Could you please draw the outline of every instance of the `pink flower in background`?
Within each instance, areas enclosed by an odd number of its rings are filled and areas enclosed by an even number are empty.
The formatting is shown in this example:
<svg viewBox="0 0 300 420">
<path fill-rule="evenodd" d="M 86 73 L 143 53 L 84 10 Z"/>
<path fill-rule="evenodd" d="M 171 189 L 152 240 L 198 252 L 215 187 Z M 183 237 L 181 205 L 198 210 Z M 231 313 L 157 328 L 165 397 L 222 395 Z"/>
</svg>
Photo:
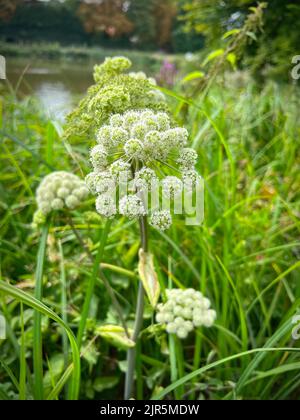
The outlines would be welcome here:
<svg viewBox="0 0 300 420">
<path fill-rule="evenodd" d="M 173 87 L 176 81 L 176 76 L 177 78 L 178 71 L 175 64 L 171 62 L 167 59 L 166 58 L 163 62 L 159 72 L 157 76 L 156 77 L 157 83 L 163 86 L 172 87 Z"/>
</svg>

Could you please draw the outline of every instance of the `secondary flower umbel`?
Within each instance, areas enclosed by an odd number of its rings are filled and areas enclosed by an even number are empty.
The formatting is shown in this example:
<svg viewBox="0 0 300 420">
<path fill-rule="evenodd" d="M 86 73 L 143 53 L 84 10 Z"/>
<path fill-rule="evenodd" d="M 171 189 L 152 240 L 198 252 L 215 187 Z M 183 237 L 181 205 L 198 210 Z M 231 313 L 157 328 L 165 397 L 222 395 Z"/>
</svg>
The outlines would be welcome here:
<svg viewBox="0 0 300 420">
<path fill-rule="evenodd" d="M 205 298 L 201 293 L 193 289 L 187 289 L 185 290 L 177 289 L 166 290 L 167 298 L 167 303 L 158 305 L 158 312 L 156 316 L 157 322 L 166 326 L 166 332 L 177 334 L 178 337 L 182 339 L 186 338 L 189 332 L 190 332 L 196 327 L 204 326 L 205 327 L 211 327 L 216 319 L 216 312 L 210 308 L 211 304 L 209 299 Z"/>
<path fill-rule="evenodd" d="M 89 192 L 84 182 L 77 176 L 71 173 L 63 171 L 56 171 L 46 176 L 39 185 L 36 196 L 38 208 L 41 213 L 46 216 L 52 211 L 57 210 L 61 210 L 65 208 L 73 209 L 79 206 L 84 199 L 88 196 Z"/>
</svg>

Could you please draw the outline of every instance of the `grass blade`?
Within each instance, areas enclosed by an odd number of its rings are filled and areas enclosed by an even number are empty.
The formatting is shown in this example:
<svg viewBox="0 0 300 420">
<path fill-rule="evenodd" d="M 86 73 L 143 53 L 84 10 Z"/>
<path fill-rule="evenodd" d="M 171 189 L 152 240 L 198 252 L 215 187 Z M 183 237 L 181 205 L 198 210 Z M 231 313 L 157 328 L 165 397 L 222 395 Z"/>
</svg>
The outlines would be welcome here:
<svg viewBox="0 0 300 420">
<path fill-rule="evenodd" d="M 69 399 L 74 400 L 78 398 L 79 391 L 80 373 L 80 356 L 78 348 L 76 339 L 73 333 L 69 327 L 58 315 L 45 305 L 27 293 L 19 289 L 0 280 L 0 292 L 8 295 L 14 298 L 32 308 L 56 322 L 65 330 L 68 336 L 72 352 L 73 366 L 73 373 L 71 385 L 69 389 Z"/>
<path fill-rule="evenodd" d="M 92 274 L 90 278 L 82 311 L 80 323 L 78 333 L 77 335 L 78 347 L 81 348 L 84 333 L 89 312 L 91 300 L 93 295 L 97 277 L 98 277 L 100 264 L 103 256 L 105 246 L 110 228 L 111 224 L 111 221 L 107 221 L 103 231 L 101 228 L 99 231 L 99 239 L 100 243 L 99 244 L 97 253 L 94 262 Z"/>
<path fill-rule="evenodd" d="M 300 349 L 294 348 L 258 348 L 260 349 L 255 349 L 240 353 L 223 359 L 213 363 L 207 365 L 195 371 L 194 371 L 175 382 L 171 384 L 162 391 L 157 394 L 150 399 L 155 400 L 160 400 L 174 390 L 179 387 L 183 385 L 187 382 L 200 375 L 214 368 L 222 365 L 234 360 L 242 358 L 257 353 L 262 353 L 264 354 L 272 352 L 300 352 Z"/>
<path fill-rule="evenodd" d="M 40 311 L 35 311 L 34 316 L 33 344 L 33 356 L 34 378 L 34 391 L 35 399 L 39 400 L 43 400 L 43 368 L 42 363 L 43 359 L 42 346 L 41 314 Z M 41 235 L 40 240 L 39 248 L 37 256 L 37 264 L 35 282 L 35 298 L 40 301 L 42 300 L 43 284 L 43 276 L 44 264 L 46 249 L 49 225 L 47 224 L 43 226 Z"/>
<path fill-rule="evenodd" d="M 24 317 L 23 304 L 21 301 L 20 308 L 21 317 L 20 315 L 21 329 L 21 338 L 20 359 L 20 372 L 19 391 L 19 400 L 26 400 L 26 353 L 25 345 L 24 324 Z"/>
</svg>

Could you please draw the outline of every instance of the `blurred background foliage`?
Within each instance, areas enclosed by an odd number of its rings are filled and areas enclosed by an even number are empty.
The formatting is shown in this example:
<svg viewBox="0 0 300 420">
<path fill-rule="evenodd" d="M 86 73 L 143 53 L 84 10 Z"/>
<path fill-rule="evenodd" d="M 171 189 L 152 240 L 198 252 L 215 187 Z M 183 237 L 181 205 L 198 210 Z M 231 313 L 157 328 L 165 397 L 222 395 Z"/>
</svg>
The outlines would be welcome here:
<svg viewBox="0 0 300 420">
<path fill-rule="evenodd" d="M 162 50 L 169 53 L 179 53 L 192 52 L 207 48 L 211 49 L 218 45 L 223 34 L 232 29 L 242 27 L 249 12 L 249 8 L 257 6 L 257 2 L 248 0 L 167 0 L 163 1 L 157 0 L 67 0 L 63 1 L 55 0 L 44 1 L 36 0 L 0 0 L 0 40 L 6 42 L 57 42 L 64 45 L 80 45 L 139 49 L 149 51 Z M 247 47 L 247 52 L 241 64 L 251 68 L 257 76 L 268 75 L 279 78 L 286 77 L 291 57 L 297 54 L 300 34 L 300 5 L 298 0 L 270 0 L 264 14 L 264 25 L 258 41 Z M 254 32 L 251 36 L 256 39 Z"/>
</svg>

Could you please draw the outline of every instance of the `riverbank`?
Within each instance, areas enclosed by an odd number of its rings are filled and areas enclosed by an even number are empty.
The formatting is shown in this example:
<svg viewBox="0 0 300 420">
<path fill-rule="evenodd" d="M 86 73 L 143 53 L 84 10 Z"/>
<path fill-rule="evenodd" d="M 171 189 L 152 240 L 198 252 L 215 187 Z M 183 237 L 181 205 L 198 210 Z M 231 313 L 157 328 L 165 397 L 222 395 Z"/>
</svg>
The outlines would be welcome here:
<svg viewBox="0 0 300 420">
<path fill-rule="evenodd" d="M 109 56 L 124 55 L 131 59 L 135 66 L 144 68 L 148 68 L 151 70 L 159 68 L 164 60 L 166 59 L 178 65 L 183 56 L 166 54 L 162 52 L 145 52 L 134 50 L 107 49 L 100 47 L 93 47 L 81 45 L 62 46 L 58 43 L 38 43 L 32 44 L 24 43 L 18 44 L 12 43 L 8 43 L 0 41 L 0 54 L 6 57 L 23 58 L 27 57 L 41 59 L 51 59 L 67 61 L 95 61 L 100 62 Z"/>
</svg>

